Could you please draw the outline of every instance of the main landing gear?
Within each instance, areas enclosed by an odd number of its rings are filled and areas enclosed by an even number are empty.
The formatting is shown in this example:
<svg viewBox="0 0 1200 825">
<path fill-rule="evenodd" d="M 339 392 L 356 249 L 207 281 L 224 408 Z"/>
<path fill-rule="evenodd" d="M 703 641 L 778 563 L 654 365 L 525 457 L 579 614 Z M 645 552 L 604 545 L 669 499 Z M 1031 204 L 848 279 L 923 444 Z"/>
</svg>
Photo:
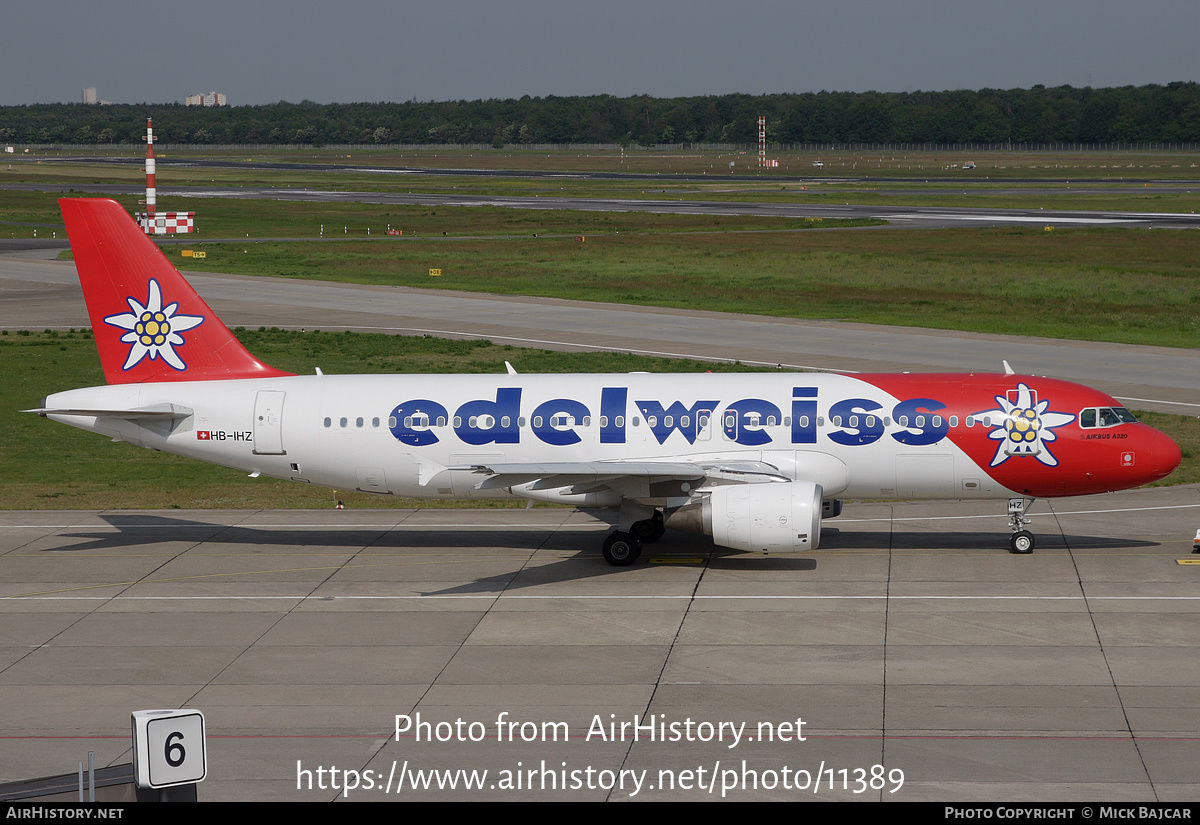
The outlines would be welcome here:
<svg viewBox="0 0 1200 825">
<path fill-rule="evenodd" d="M 618 529 L 607 536 L 602 547 L 604 559 L 612 566 L 628 566 L 633 564 L 640 558 L 643 543 L 653 543 L 659 540 L 665 532 L 663 512 L 655 510 L 652 517 L 631 523 L 628 533 Z"/>
<path fill-rule="evenodd" d="M 659 540 L 665 533 L 664 518 L 662 511 L 655 510 L 654 514 L 651 518 L 635 522 L 631 528 L 631 534 L 646 543 L 653 543 Z"/>
<path fill-rule="evenodd" d="M 628 566 L 634 564 L 640 556 L 642 549 L 642 544 L 641 540 L 628 533 L 614 531 L 607 536 L 603 544 L 603 556 L 608 563 L 613 566 Z"/>
<path fill-rule="evenodd" d="M 1010 553 L 1017 554 L 1029 554 L 1033 552 L 1036 543 L 1034 535 L 1023 527 L 1032 521 L 1024 515 L 1033 504 L 1034 499 L 1030 499 L 1027 504 L 1023 498 L 1009 499 L 1008 509 L 1012 534 L 1010 538 Z"/>
</svg>

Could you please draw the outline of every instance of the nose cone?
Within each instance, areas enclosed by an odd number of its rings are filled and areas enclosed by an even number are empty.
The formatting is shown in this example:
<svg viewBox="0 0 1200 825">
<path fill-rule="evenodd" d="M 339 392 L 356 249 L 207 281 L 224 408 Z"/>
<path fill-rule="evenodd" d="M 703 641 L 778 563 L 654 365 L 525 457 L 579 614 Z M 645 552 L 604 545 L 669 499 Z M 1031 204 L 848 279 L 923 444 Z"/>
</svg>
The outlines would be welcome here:
<svg viewBox="0 0 1200 825">
<path fill-rule="evenodd" d="M 1182 456 L 1180 447 L 1168 436 L 1152 428 L 1148 428 L 1147 439 L 1150 449 L 1149 461 L 1145 467 L 1147 478 L 1144 483 L 1150 483 L 1166 477 L 1179 466 Z"/>
</svg>

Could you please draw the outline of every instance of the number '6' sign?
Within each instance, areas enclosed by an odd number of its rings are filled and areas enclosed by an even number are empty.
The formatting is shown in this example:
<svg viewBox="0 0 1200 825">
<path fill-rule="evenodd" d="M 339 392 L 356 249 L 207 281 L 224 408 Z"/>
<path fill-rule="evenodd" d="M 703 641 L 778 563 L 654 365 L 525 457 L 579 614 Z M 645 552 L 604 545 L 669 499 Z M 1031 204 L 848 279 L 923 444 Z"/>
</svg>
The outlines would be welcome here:
<svg viewBox="0 0 1200 825">
<path fill-rule="evenodd" d="M 144 788 L 160 788 L 199 782 L 205 778 L 207 767 L 204 716 L 200 711 L 192 709 L 174 710 L 146 710 L 132 712 L 131 719 L 133 736 L 135 773 L 137 785 Z"/>
</svg>

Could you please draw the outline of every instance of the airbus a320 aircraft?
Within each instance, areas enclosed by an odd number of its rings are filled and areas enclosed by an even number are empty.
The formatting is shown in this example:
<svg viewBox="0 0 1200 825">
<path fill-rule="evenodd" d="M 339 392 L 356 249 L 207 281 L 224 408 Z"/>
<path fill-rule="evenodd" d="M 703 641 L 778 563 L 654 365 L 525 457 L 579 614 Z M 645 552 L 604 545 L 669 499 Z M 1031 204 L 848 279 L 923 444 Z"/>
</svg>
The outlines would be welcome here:
<svg viewBox="0 0 1200 825">
<path fill-rule="evenodd" d="M 58 393 L 43 399 L 40 415 L 120 440 L 268 476 L 380 494 L 428 498 L 509 497 L 619 509 L 617 529 L 604 540 L 603 555 L 613 565 L 629 565 L 669 527 L 710 535 L 718 546 L 753 552 L 796 552 L 818 548 L 822 518 L 839 514 L 842 499 L 1008 499 L 1012 553 L 1030 553 L 1035 545 L 1024 511 L 1034 498 L 1093 494 L 1138 486 L 1167 476 L 1182 459 L 1178 446 L 1101 392 L 1064 381 L 1013 374 L 838 374 L 552 375 L 291 375 L 265 365 L 248 353 L 120 205 L 110 200 L 65 199 L 60 202 L 108 385 Z"/>
</svg>

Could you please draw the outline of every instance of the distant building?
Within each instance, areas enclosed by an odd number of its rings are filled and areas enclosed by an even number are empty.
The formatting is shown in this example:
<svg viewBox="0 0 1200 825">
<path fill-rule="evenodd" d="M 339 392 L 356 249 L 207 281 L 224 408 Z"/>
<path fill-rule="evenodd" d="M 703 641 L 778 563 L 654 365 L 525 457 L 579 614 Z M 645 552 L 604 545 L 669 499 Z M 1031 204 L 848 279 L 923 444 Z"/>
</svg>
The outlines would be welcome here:
<svg viewBox="0 0 1200 825">
<path fill-rule="evenodd" d="M 226 95 L 213 91 L 204 95 L 203 93 L 189 96 L 186 99 L 186 106 L 224 106 L 228 105 Z"/>
<path fill-rule="evenodd" d="M 97 87 L 87 87 L 82 90 L 82 102 L 85 104 L 98 104 Z"/>
</svg>

